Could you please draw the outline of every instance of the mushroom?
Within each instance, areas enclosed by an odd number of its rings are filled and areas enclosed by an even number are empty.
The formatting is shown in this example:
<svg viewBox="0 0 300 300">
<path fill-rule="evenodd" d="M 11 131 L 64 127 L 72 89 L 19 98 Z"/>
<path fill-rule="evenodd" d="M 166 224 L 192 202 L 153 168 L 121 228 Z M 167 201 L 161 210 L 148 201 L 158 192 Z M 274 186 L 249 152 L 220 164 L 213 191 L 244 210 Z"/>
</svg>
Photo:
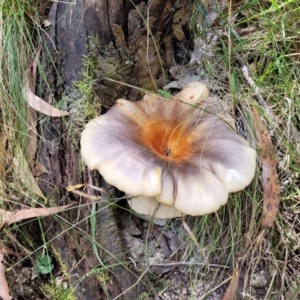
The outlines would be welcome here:
<svg viewBox="0 0 300 300">
<path fill-rule="evenodd" d="M 97 169 L 106 181 L 132 197 L 129 203 L 132 209 L 139 213 L 147 215 L 153 215 L 157 218 L 170 218 L 185 215 L 197 216 L 212 213 L 216 211 L 227 202 L 228 193 L 242 190 L 250 183 L 254 176 L 256 164 L 256 151 L 250 147 L 248 142 L 237 134 L 233 119 L 214 97 L 208 97 L 208 90 L 205 85 L 195 82 L 188 85 L 170 100 L 150 93 L 137 102 L 132 102 L 122 99 L 117 100 L 115 105 L 109 109 L 107 113 L 89 122 L 86 126 L 81 137 L 81 152 L 84 160 L 90 169 Z"/>
</svg>

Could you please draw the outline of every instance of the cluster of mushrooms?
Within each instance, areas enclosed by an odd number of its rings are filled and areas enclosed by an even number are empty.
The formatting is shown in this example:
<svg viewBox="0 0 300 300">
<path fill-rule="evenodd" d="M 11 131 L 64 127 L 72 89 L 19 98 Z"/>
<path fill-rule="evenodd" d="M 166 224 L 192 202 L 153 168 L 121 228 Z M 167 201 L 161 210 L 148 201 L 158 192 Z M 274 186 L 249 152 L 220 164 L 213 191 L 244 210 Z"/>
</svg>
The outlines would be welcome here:
<svg viewBox="0 0 300 300">
<path fill-rule="evenodd" d="M 235 123 L 230 115 L 214 97 L 209 97 L 209 91 L 205 85 L 196 81 L 188 85 L 171 99 L 164 98 L 148 93 L 140 101 L 132 102 L 122 99 L 117 100 L 115 105 L 109 109 L 107 113 L 92 120 L 86 125 L 81 137 L 81 151 L 84 161 L 91 170 L 97 169 L 106 181 L 132 197 L 129 203 L 132 209 L 138 213 L 164 219 L 188 215 L 197 216 L 215 212 L 228 201 L 228 193 L 242 190 L 250 183 L 254 176 L 256 164 L 256 151 L 250 147 L 248 142 L 236 133 Z"/>
</svg>

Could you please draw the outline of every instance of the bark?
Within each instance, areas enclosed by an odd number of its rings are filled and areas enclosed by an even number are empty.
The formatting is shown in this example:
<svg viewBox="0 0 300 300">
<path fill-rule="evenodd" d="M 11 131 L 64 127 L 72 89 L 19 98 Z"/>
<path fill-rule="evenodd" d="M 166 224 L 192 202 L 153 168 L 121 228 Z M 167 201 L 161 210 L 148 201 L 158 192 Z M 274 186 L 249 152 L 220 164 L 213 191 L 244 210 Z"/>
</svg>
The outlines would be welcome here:
<svg viewBox="0 0 300 300">
<path fill-rule="evenodd" d="M 53 2 L 48 18 L 52 25 L 45 35 L 42 59 L 47 71 L 47 86 L 41 84 L 43 98 L 53 105 L 64 95 L 69 95 L 74 89 L 74 80 L 82 80 L 83 56 L 92 55 L 96 58 L 98 66 L 98 78 L 94 86 L 95 94 L 103 109 L 108 108 L 119 98 L 126 97 L 131 100 L 137 100 L 140 95 L 138 91 L 120 83 L 130 84 L 153 90 L 161 88 L 168 79 L 168 70 L 174 63 L 177 45 L 187 45 L 188 40 L 185 34 L 194 1 L 156 0 L 147 3 L 139 1 L 97 0 L 75 1 L 71 4 L 60 2 Z M 142 280 L 137 284 L 139 274 L 135 273 L 127 259 L 126 249 L 122 243 L 118 222 L 118 211 L 104 201 L 97 204 L 96 219 L 97 223 L 96 240 L 101 258 L 105 265 L 110 267 L 104 272 L 91 247 L 91 231 L 89 219 L 91 208 L 91 204 L 88 199 L 79 199 L 66 191 L 66 186 L 81 183 L 86 183 L 109 188 L 96 172 L 90 172 L 86 168 L 82 171 L 79 149 L 80 132 L 73 131 L 69 134 L 68 119 L 54 118 L 44 118 L 40 126 L 40 137 L 37 159 L 46 169 L 38 178 L 39 185 L 52 206 L 78 200 L 78 207 L 69 211 L 63 216 L 71 223 L 45 221 L 45 228 L 57 261 L 68 274 L 70 285 L 75 288 L 75 293 L 78 299 L 113 299 L 123 293 L 118 299 L 136 299 L 146 290 Z M 49 53 L 54 63 L 49 63 Z M 105 278 L 99 279 L 100 275 L 106 274 Z M 117 83 L 111 79 L 122 82 Z"/>
</svg>

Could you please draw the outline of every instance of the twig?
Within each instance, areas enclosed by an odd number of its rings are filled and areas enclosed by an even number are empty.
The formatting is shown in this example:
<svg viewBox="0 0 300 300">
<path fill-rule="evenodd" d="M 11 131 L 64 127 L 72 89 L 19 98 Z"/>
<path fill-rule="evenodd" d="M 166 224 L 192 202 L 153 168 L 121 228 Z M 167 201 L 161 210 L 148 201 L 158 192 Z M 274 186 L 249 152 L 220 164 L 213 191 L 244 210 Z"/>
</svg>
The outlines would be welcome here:
<svg viewBox="0 0 300 300">
<path fill-rule="evenodd" d="M 248 68 L 246 64 L 241 57 L 237 56 L 236 55 L 236 59 L 240 65 L 242 70 L 243 75 L 245 79 L 251 88 L 253 88 L 255 95 L 256 98 L 259 104 L 264 110 L 265 112 L 269 117 L 272 122 L 274 121 L 274 116 L 270 109 L 269 108 L 266 102 L 262 96 L 259 89 L 255 84 L 253 80 L 249 75 Z"/>
<path fill-rule="evenodd" d="M 172 266 L 184 265 L 191 266 L 195 265 L 196 266 L 204 266 L 206 265 L 205 261 L 204 263 L 184 262 L 171 262 L 169 263 L 151 263 L 150 266 L 161 266 L 165 267 Z M 214 267 L 218 267 L 226 269 L 230 269 L 230 267 L 228 266 L 216 264 L 209 264 L 209 266 Z"/>
<path fill-rule="evenodd" d="M 155 88 L 155 90 L 158 90 L 152 73 L 149 62 L 149 37 L 150 33 L 149 22 L 149 11 L 150 7 L 148 7 L 147 10 L 147 25 L 146 23 L 147 31 L 147 40 L 146 51 L 147 49 L 146 59 L 147 65 L 151 79 Z M 153 42 L 155 43 L 154 39 Z"/>
</svg>

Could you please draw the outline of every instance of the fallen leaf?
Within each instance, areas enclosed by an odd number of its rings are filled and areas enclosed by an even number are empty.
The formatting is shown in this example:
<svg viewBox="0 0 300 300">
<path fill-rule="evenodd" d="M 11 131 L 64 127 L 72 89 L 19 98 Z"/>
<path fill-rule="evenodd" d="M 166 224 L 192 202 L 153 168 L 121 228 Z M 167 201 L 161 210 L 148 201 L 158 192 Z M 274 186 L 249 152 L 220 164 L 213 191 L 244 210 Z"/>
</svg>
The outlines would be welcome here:
<svg viewBox="0 0 300 300">
<path fill-rule="evenodd" d="M 0 251 L 0 288 L 0 298 L 4 300 L 11 300 L 12 298 L 9 294 L 9 288 L 5 274 L 4 258 L 4 254 L 2 252 L 0 248 Z"/>
<path fill-rule="evenodd" d="M 13 159 L 13 162 L 15 166 L 14 172 L 28 190 L 33 192 L 35 194 L 43 199 L 47 202 L 47 198 L 44 196 L 37 183 L 31 171 L 28 163 L 19 145 L 16 148 L 15 155 Z"/>
<path fill-rule="evenodd" d="M 252 109 L 253 113 L 254 125 L 257 140 L 257 144 L 259 149 L 259 154 L 262 166 L 262 173 L 263 195 L 263 217 L 262 224 L 265 229 L 271 228 L 278 211 L 279 207 L 280 195 L 280 185 L 278 177 L 277 168 L 278 161 L 275 153 L 271 138 L 266 127 L 263 123 L 254 105 Z"/>
<path fill-rule="evenodd" d="M 235 299 L 239 281 L 240 273 L 239 267 L 238 262 L 233 272 L 233 274 L 228 287 L 222 299 L 223 300 L 231 300 Z"/>
<path fill-rule="evenodd" d="M 25 89 L 26 100 L 31 107 L 40 112 L 47 115 L 54 117 L 59 117 L 66 116 L 70 114 L 69 112 L 60 110 L 56 108 L 49 104 L 39 97 L 34 94 L 31 90 L 28 85 L 27 86 L 26 84 Z"/>
<path fill-rule="evenodd" d="M 60 212 L 73 205 L 73 203 L 70 204 L 58 207 L 40 208 L 34 208 L 24 209 L 17 211 L 13 212 L 4 210 L 5 209 L 0 209 L 0 222 L 9 225 L 23 220 L 31 218 L 46 216 L 54 214 Z"/>
</svg>

